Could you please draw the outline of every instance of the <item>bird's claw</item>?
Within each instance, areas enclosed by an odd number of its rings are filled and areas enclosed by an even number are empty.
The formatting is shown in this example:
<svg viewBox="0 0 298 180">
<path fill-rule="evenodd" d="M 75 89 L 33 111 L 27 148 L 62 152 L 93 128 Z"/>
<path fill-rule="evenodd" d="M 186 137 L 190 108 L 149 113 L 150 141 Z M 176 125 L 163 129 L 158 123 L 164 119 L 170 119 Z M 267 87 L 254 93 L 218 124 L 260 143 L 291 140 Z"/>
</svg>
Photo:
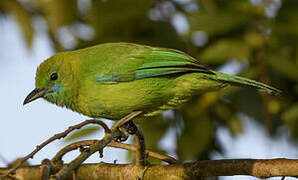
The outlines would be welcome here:
<svg viewBox="0 0 298 180">
<path fill-rule="evenodd" d="M 123 123 L 123 127 L 127 132 L 128 134 L 133 135 L 137 132 L 137 127 L 131 119 L 130 121 L 129 121 L 124 124 Z"/>
<path fill-rule="evenodd" d="M 132 122 L 134 121 L 129 121 L 127 122 L 120 127 L 118 129 L 118 134 L 114 137 L 114 141 L 119 142 L 123 142 L 127 140 L 129 136 L 129 135 L 133 135 L 136 134 L 137 128 L 137 126 Z"/>
<path fill-rule="evenodd" d="M 123 142 L 127 140 L 129 136 L 129 134 L 127 132 L 124 128 L 120 127 L 119 129 L 118 127 L 118 132 L 116 136 L 113 137 L 114 141 L 119 142 Z"/>
<path fill-rule="evenodd" d="M 123 137 L 125 136 L 117 136 L 119 137 L 115 137 L 114 140 L 114 141 L 119 142 L 123 142 L 127 140 L 128 138 L 128 136 Z"/>
</svg>

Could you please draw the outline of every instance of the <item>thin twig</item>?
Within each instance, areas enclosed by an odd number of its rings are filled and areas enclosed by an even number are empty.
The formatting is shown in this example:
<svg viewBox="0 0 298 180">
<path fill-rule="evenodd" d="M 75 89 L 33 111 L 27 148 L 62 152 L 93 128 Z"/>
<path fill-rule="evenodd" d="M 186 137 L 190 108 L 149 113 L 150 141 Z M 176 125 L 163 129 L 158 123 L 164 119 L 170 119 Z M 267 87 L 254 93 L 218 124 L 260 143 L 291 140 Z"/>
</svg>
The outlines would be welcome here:
<svg viewBox="0 0 298 180">
<path fill-rule="evenodd" d="M 87 148 L 76 158 L 72 161 L 70 162 L 68 166 L 64 166 L 61 170 L 52 177 L 51 178 L 50 180 L 59 180 L 64 178 L 67 174 L 75 169 L 79 166 L 89 157 L 94 153 L 99 151 L 103 149 L 108 143 L 112 141 L 113 137 L 112 134 L 106 134 L 102 139 L 94 144 L 93 144 L 88 148 Z"/>
<path fill-rule="evenodd" d="M 114 136 L 118 133 L 118 128 L 127 122 L 131 120 L 142 113 L 142 111 L 137 111 L 131 113 L 120 120 L 113 125 L 112 128 L 105 131 L 105 135 L 102 139 L 91 145 L 89 147 L 82 151 L 80 155 L 72 161 L 70 162 L 68 166 L 64 166 L 60 171 L 53 176 L 52 175 L 51 180 L 59 180 L 64 178 L 67 174 L 75 169 L 79 166 L 89 157 L 94 153 L 100 151 L 105 147 L 112 141 Z"/>
<path fill-rule="evenodd" d="M 167 155 L 161 154 L 157 152 L 152 151 L 147 149 L 146 152 L 147 155 L 148 153 L 148 156 L 155 157 L 153 158 L 159 159 L 170 164 L 176 164 L 179 162 L 174 158 L 172 157 Z M 108 146 L 111 147 L 119 148 L 133 151 L 137 151 L 137 147 L 134 145 L 133 145 L 122 143 L 112 141 L 112 142 L 109 143 Z"/>
<path fill-rule="evenodd" d="M 138 125 L 136 125 L 137 129 L 136 136 L 135 135 L 136 143 L 136 165 L 139 166 L 145 166 L 146 164 L 146 147 L 144 135 L 142 128 Z"/>
<path fill-rule="evenodd" d="M 112 127 L 111 129 L 112 131 L 116 131 L 117 129 L 118 128 L 127 122 L 138 116 L 142 113 L 144 112 L 140 111 L 136 111 L 134 112 L 133 112 L 123 118 L 115 123 Z"/>
<path fill-rule="evenodd" d="M 56 134 L 44 142 L 37 146 L 36 147 L 32 152 L 23 158 L 22 159 L 17 165 L 1 177 L 2 180 L 10 174 L 13 174 L 24 162 L 30 158 L 33 158 L 34 155 L 44 147 L 55 140 L 62 138 L 63 138 L 71 132 L 76 129 L 79 129 L 84 126 L 88 124 L 97 124 L 102 126 L 106 132 L 109 132 L 110 130 L 108 126 L 103 122 L 99 120 L 87 120 L 74 126 L 70 126 L 68 129 L 63 132 Z"/>
<path fill-rule="evenodd" d="M 97 140 L 85 140 L 83 141 L 75 142 L 71 144 L 68 145 L 59 151 L 54 157 L 51 161 L 54 163 L 62 159 L 62 158 L 65 154 L 69 152 L 77 149 L 81 147 L 87 146 L 91 146 L 91 145 L 96 143 L 97 142 L 99 141 Z"/>
<path fill-rule="evenodd" d="M 81 147 L 89 146 L 97 142 L 99 140 L 85 140 L 83 141 L 75 142 L 71 144 L 70 144 L 62 149 L 52 158 L 52 162 L 56 162 L 62 159 L 62 158 L 65 154 L 69 152 L 77 149 Z M 147 149 L 145 153 L 149 155 L 148 156 L 161 160 L 170 164 L 175 164 L 179 162 L 174 158 L 170 156 L 158 153 Z M 124 149 L 132 151 L 137 151 L 137 147 L 134 145 L 133 145 L 111 141 L 107 146 L 111 147 Z"/>
</svg>

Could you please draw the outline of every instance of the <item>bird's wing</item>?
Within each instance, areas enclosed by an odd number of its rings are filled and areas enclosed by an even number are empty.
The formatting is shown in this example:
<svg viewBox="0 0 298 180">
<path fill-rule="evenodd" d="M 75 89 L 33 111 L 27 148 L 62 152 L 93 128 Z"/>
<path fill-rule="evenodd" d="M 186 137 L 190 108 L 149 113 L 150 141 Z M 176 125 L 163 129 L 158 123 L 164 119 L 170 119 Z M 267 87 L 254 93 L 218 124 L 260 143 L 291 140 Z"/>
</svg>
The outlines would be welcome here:
<svg viewBox="0 0 298 180">
<path fill-rule="evenodd" d="M 150 51 L 133 56 L 133 58 L 138 59 L 143 61 L 144 63 L 135 69 L 129 72 L 110 75 L 107 75 L 95 77 L 95 81 L 103 83 L 113 83 L 126 82 L 146 78 L 156 77 L 168 75 L 177 75 L 186 73 L 197 72 L 210 74 L 214 74 L 214 73 L 198 63 L 196 59 L 179 51 L 159 48 L 155 48 Z"/>
</svg>

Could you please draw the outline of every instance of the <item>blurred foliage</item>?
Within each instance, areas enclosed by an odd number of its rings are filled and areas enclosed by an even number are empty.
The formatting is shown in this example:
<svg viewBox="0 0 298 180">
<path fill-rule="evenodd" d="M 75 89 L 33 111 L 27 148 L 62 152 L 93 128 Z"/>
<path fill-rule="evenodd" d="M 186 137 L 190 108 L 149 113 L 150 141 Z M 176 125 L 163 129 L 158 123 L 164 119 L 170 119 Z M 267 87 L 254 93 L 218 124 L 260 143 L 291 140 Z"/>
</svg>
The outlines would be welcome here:
<svg viewBox="0 0 298 180">
<path fill-rule="evenodd" d="M 67 142 L 80 138 L 87 136 L 88 136 L 97 132 L 102 129 L 97 126 L 92 126 L 90 127 L 84 127 L 78 131 L 75 131 L 73 132 L 64 139 L 65 142 Z"/>
<path fill-rule="evenodd" d="M 270 97 L 249 89 L 235 88 L 228 88 L 222 91 L 209 93 L 197 97 L 191 102 L 180 110 L 173 111 L 173 115 L 156 117 L 149 120 L 139 121 L 145 131 L 148 148 L 161 151 L 160 141 L 170 130 L 175 133 L 176 153 L 181 160 L 208 159 L 211 152 L 216 151 L 220 152 L 221 148 L 217 143 L 216 129 L 220 127 L 227 127 L 234 136 L 241 133 L 243 128 L 239 115 L 244 114 L 264 124 L 264 129 L 274 138 L 281 127 L 287 126 L 293 140 L 297 142 L 298 136 L 298 26 L 298 0 L 262 0 L 258 1 L 240 0 L 116 0 L 105 0 L 0 0 L 0 17 L 13 16 L 18 23 L 28 47 L 32 46 L 35 33 L 42 25 L 40 18 L 47 27 L 47 33 L 52 42 L 53 48 L 59 51 L 81 48 L 104 42 L 123 41 L 179 49 L 199 59 L 202 63 L 217 69 L 228 65 L 232 62 L 238 62 L 240 75 L 265 82 L 284 91 L 283 98 Z M 72 139 L 93 133 L 98 130 L 90 127 L 82 130 L 70 137 Z"/>
</svg>

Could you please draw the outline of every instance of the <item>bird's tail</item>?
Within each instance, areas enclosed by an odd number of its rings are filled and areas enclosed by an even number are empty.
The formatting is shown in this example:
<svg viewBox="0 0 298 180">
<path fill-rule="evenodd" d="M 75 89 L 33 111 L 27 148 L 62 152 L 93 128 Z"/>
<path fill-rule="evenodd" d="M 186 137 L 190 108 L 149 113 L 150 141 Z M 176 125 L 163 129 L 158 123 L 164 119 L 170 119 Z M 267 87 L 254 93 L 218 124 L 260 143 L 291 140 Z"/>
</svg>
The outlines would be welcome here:
<svg viewBox="0 0 298 180">
<path fill-rule="evenodd" d="M 281 92 L 280 90 L 270 86 L 263 83 L 259 82 L 239 76 L 226 74 L 213 71 L 211 71 L 215 73 L 214 75 L 210 75 L 211 78 L 218 81 L 225 82 L 232 85 L 246 87 L 254 88 L 267 93 L 277 96 L 281 96 Z"/>
</svg>

